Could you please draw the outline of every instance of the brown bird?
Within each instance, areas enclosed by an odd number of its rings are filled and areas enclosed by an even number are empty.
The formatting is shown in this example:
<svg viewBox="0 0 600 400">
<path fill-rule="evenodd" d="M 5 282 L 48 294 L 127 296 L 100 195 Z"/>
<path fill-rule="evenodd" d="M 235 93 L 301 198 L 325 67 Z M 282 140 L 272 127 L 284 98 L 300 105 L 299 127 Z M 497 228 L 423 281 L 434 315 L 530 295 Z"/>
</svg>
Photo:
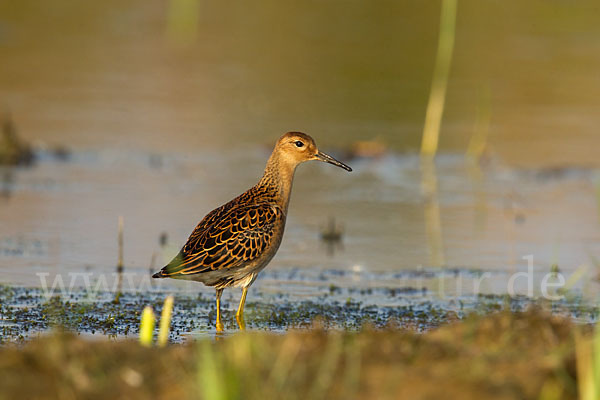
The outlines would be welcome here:
<svg viewBox="0 0 600 400">
<path fill-rule="evenodd" d="M 172 278 L 198 281 L 216 288 L 216 303 L 217 309 L 216 328 L 218 332 L 223 331 L 220 308 L 220 298 L 224 289 L 230 287 L 242 287 L 242 295 L 236 315 L 236 319 L 240 328 L 245 329 L 243 314 L 248 287 L 254 282 L 258 274 L 270 261 L 278 250 L 283 235 L 295 169 L 302 162 L 313 160 L 323 161 L 340 167 L 348 171 L 353 171 L 349 166 L 318 150 L 314 140 L 309 135 L 299 132 L 288 132 L 278 140 L 265 168 L 263 176 L 257 184 L 236 198 L 207 214 L 194 230 L 179 253 L 169 264 L 153 275 L 153 278 Z"/>
</svg>

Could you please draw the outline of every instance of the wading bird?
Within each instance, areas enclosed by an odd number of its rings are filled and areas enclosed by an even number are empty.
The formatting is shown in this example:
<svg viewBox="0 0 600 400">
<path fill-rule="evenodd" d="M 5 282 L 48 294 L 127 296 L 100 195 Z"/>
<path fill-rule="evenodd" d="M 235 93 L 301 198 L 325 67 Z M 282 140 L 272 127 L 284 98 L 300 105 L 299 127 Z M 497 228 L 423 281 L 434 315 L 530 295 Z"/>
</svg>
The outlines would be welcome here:
<svg viewBox="0 0 600 400">
<path fill-rule="evenodd" d="M 299 132 L 288 132 L 278 140 L 265 168 L 263 176 L 257 184 L 236 198 L 207 214 L 194 230 L 179 253 L 169 264 L 153 275 L 153 278 L 171 278 L 197 281 L 216 288 L 216 305 L 217 309 L 216 328 L 218 332 L 223 331 L 220 308 L 220 299 L 224 289 L 230 287 L 242 287 L 242 295 L 236 315 L 236 319 L 240 328 L 245 329 L 243 314 L 248 287 L 254 282 L 258 274 L 270 261 L 277 251 L 283 236 L 293 179 L 296 167 L 305 161 L 318 160 L 338 166 L 348 171 L 353 171 L 349 166 L 318 150 L 314 140 L 309 135 Z"/>
</svg>

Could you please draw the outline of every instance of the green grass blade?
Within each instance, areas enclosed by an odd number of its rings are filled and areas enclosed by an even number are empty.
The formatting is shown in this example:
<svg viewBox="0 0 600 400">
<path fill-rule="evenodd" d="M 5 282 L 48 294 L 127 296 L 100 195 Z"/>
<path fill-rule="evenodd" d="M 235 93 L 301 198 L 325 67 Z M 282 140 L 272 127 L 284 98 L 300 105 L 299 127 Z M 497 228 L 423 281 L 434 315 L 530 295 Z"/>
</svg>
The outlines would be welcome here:
<svg viewBox="0 0 600 400">
<path fill-rule="evenodd" d="M 170 325 L 172 313 L 173 305 L 173 296 L 168 296 L 165 300 L 161 315 L 159 332 L 158 339 L 158 346 L 161 347 L 165 346 L 168 340 L 170 329 Z"/>
<path fill-rule="evenodd" d="M 155 324 L 155 317 L 151 307 L 146 305 L 142 313 L 140 328 L 140 343 L 145 346 L 151 346 L 152 344 L 153 332 Z"/>
</svg>

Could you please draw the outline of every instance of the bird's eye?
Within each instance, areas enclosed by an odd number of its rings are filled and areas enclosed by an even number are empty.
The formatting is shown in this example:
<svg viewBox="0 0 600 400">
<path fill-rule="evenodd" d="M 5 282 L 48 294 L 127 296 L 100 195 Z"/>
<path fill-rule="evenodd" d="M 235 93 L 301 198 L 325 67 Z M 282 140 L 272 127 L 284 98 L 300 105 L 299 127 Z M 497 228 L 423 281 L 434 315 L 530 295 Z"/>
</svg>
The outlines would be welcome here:
<svg viewBox="0 0 600 400">
<path fill-rule="evenodd" d="M 304 143 L 301 141 L 295 141 L 295 145 L 300 148 L 304 146 Z"/>
</svg>

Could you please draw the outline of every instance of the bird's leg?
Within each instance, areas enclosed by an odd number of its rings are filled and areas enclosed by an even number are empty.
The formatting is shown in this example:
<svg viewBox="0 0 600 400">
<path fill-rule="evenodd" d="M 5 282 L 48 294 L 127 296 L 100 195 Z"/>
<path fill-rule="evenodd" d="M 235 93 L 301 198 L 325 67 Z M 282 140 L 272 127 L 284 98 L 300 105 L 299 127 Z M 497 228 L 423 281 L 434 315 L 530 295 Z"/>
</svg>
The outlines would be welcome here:
<svg viewBox="0 0 600 400">
<path fill-rule="evenodd" d="M 221 318 L 220 304 L 220 300 L 223 290 L 224 289 L 216 289 L 216 306 L 217 310 L 216 325 L 216 331 L 219 332 L 223 332 L 224 328 Z"/>
<path fill-rule="evenodd" d="M 247 287 L 244 287 L 242 292 L 242 296 L 239 305 L 238 309 L 236 313 L 236 319 L 240 330 L 245 330 L 245 324 L 243 316 L 243 314 L 245 303 L 247 292 Z"/>
</svg>

